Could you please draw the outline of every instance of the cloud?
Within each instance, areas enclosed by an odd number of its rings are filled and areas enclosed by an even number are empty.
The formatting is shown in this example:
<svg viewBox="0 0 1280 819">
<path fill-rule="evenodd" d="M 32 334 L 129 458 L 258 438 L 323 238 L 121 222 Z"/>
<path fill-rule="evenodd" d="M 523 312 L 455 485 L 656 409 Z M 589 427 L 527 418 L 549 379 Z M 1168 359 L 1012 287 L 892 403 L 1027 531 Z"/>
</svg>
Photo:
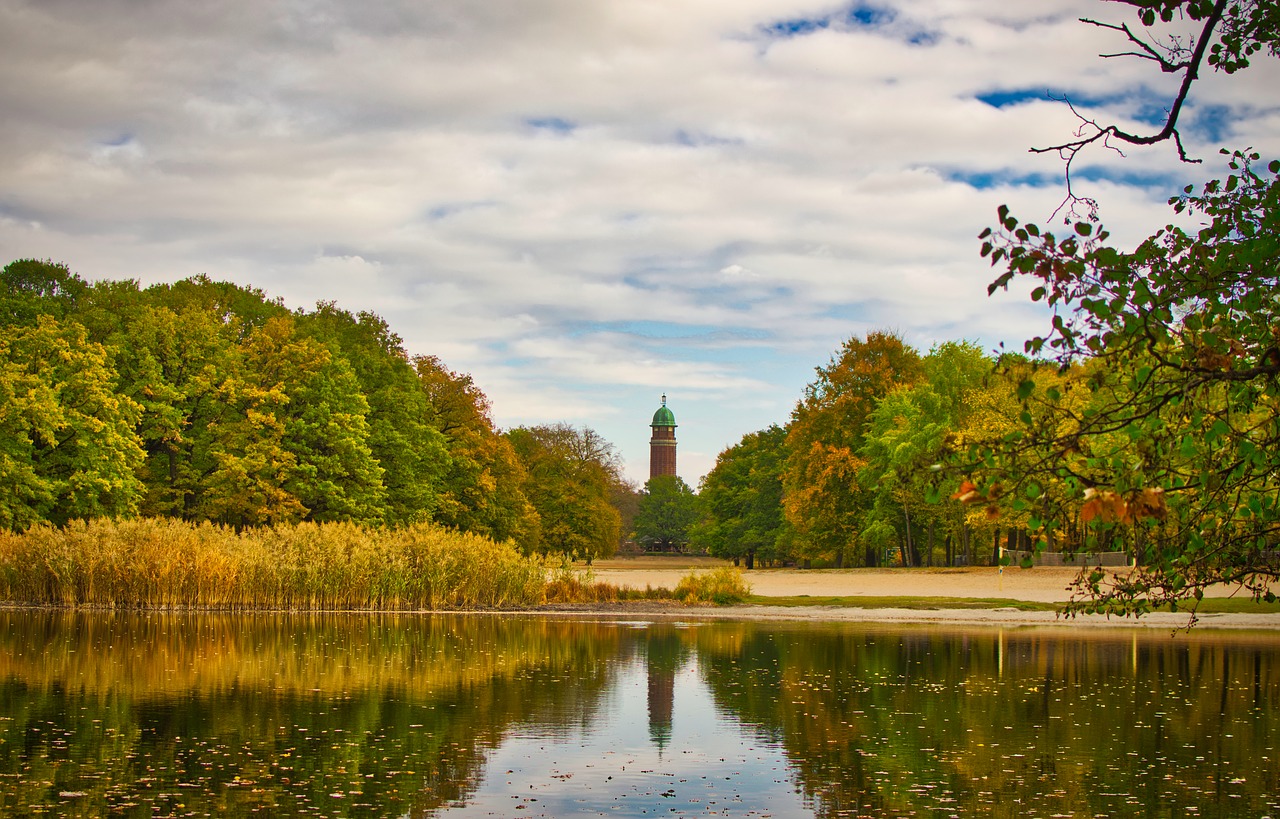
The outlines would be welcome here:
<svg viewBox="0 0 1280 819">
<path fill-rule="evenodd" d="M 808 0 L 619 0 L 612 2 L 445 0 L 354 5 L 336 0 L 234 0 L 211 4 L 159 4 L 112 0 L 0 0 L 0 254 L 61 259 L 89 278 L 132 277 L 148 283 L 201 273 L 253 284 L 299 308 L 325 300 L 382 314 L 410 347 L 475 375 L 505 425 L 563 419 L 593 426 L 622 447 L 633 475 L 645 475 L 647 420 L 663 388 L 682 409 L 681 444 L 709 459 L 746 432 L 785 420 L 805 381 L 847 336 L 879 327 L 896 328 L 921 347 L 955 336 L 1014 346 L 1044 326 L 1043 314 L 1019 293 L 985 296 L 992 273 L 977 255 L 976 236 L 1003 202 L 1032 219 L 1048 218 L 1063 196 L 1060 161 L 1026 150 L 1066 139 L 1078 120 L 1049 94 L 1070 96 L 1086 115 L 1147 129 L 1172 86 L 1139 61 L 1098 59 L 1116 46 L 1114 33 L 1077 23 L 1082 14 L 1127 15 L 1126 9 L 1074 0 L 1015 4 L 985 0 L 849 3 Z M 1188 148 L 1211 163 L 1182 166 L 1171 149 L 1090 153 L 1076 178 L 1101 200 L 1113 235 L 1134 240 L 1166 221 L 1169 189 L 1210 176 L 1221 140 L 1278 153 L 1275 60 L 1230 79 L 1208 74 L 1188 107 Z"/>
</svg>

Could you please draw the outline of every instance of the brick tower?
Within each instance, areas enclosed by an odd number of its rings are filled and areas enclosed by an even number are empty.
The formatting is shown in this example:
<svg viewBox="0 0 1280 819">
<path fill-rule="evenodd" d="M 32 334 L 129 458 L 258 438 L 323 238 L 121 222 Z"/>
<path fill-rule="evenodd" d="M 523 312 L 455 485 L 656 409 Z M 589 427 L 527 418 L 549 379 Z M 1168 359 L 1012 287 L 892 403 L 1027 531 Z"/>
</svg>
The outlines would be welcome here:
<svg viewBox="0 0 1280 819">
<path fill-rule="evenodd" d="M 651 424 L 652 432 L 650 443 L 650 479 L 660 476 L 676 476 L 676 442 L 675 433 L 676 425 L 673 413 L 666 405 L 667 397 L 664 393 L 661 398 L 662 405 L 655 413 Z"/>
</svg>

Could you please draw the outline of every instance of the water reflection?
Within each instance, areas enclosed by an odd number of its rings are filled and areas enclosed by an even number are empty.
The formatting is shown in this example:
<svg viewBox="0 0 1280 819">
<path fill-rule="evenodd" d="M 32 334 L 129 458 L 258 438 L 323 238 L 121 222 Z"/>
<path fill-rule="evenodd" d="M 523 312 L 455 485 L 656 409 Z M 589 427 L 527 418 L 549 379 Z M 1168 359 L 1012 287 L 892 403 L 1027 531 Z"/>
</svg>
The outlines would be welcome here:
<svg viewBox="0 0 1280 819">
<path fill-rule="evenodd" d="M 1277 750 L 1280 656 L 1273 635 L 1107 633 L 1086 638 L 1067 630 L 941 632 L 832 625 L 616 623 L 494 616 L 242 615 L 145 615 L 0 612 L 0 815 L 540 816 L 591 815 L 953 816 L 1150 815 L 1280 816 Z"/>
</svg>

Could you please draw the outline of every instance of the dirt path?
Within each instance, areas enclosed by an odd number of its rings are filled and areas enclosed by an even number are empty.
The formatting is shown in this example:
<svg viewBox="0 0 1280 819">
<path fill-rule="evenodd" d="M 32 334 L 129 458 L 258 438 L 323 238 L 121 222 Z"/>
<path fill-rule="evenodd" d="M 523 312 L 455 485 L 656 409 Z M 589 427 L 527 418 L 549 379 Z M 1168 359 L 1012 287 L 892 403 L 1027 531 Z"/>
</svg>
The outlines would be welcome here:
<svg viewBox="0 0 1280 819">
<path fill-rule="evenodd" d="M 766 569 L 743 572 L 754 593 L 764 597 L 933 597 L 1064 603 L 1070 598 L 1069 585 L 1079 570 L 1062 567 L 1010 568 L 970 567 L 941 569 L 859 569 L 831 570 Z M 1164 613 L 1149 615 L 1138 620 L 1097 616 L 1062 620 L 1053 612 L 1026 612 L 997 605 L 986 609 L 937 609 L 921 610 L 819 606 L 783 607 L 762 605 L 672 611 L 672 616 L 687 616 L 695 611 L 698 617 L 747 617 L 751 618 L 936 623 L 947 624 L 1113 626 L 1177 628 L 1186 624 L 1189 615 Z M 640 589 L 647 586 L 673 588 L 687 572 L 728 564 L 711 558 L 664 557 L 600 560 L 592 567 L 595 580 Z M 1200 626 L 1251 629 L 1280 629 L 1280 614 L 1216 614 L 1201 616 Z M 1206 596 L 1230 596 L 1234 590 L 1226 587 L 1209 590 Z"/>
<path fill-rule="evenodd" d="M 819 570 L 763 569 L 743 573 L 755 594 L 768 597 L 895 596 L 988 598 L 1044 602 L 1065 602 L 1070 596 L 1067 587 L 1076 574 L 1076 569 L 1057 567 L 1040 567 L 1030 570 L 977 567 L 946 569 L 877 569 Z M 638 564 L 628 567 L 620 560 L 595 567 L 594 575 L 597 580 L 617 585 L 642 589 L 647 586 L 673 588 L 692 568 Z"/>
</svg>

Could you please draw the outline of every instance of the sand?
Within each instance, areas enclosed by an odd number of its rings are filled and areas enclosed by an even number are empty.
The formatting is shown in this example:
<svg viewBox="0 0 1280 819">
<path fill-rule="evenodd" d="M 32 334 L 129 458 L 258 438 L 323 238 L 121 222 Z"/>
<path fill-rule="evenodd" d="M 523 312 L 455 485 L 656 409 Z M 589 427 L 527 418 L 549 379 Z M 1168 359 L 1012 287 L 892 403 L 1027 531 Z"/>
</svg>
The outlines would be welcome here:
<svg viewBox="0 0 1280 819">
<path fill-rule="evenodd" d="M 970 567 L 938 569 L 863 569 L 831 570 L 766 569 L 743 572 L 756 595 L 767 597 L 900 597 L 985 599 L 993 601 L 989 607 L 917 609 L 883 608 L 856 608 L 840 606 L 747 606 L 683 608 L 665 613 L 659 606 L 645 613 L 681 616 L 754 618 L 963 624 L 1104 626 L 1170 628 L 1185 626 L 1190 616 L 1182 613 L 1155 613 L 1139 618 L 1110 618 L 1098 615 L 1061 618 L 1055 611 L 1022 611 L 999 603 L 1004 600 L 1062 604 L 1071 599 L 1069 585 L 1079 570 L 1060 567 L 1012 568 Z M 674 588 L 680 578 L 692 570 L 726 564 L 710 558 L 642 557 L 600 561 L 592 568 L 595 580 L 640 589 L 648 586 Z M 1280 614 L 1232 614 L 1201 614 L 1197 627 L 1256 629 L 1280 629 Z M 1220 587 L 1209 590 L 1208 596 L 1242 595 L 1239 589 Z"/>
</svg>

